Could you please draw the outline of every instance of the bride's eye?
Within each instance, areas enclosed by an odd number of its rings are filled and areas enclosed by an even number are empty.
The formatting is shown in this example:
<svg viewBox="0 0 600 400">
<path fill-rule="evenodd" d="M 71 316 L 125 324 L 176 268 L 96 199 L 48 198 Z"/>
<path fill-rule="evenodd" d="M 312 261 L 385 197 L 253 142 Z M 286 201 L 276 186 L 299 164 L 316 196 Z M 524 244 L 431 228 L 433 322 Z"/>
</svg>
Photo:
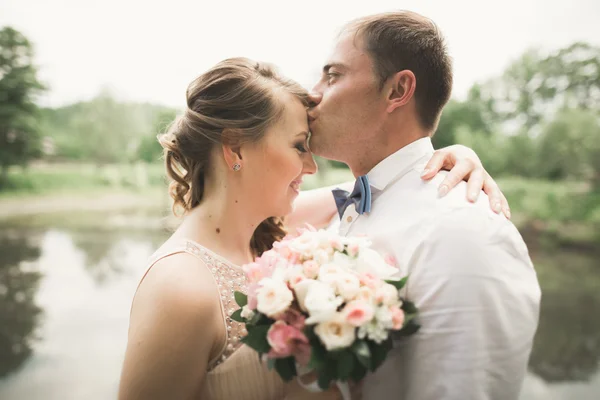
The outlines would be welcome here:
<svg viewBox="0 0 600 400">
<path fill-rule="evenodd" d="M 300 142 L 295 145 L 295 148 L 302 153 L 304 153 L 308 151 L 307 149 L 306 142 Z"/>
</svg>

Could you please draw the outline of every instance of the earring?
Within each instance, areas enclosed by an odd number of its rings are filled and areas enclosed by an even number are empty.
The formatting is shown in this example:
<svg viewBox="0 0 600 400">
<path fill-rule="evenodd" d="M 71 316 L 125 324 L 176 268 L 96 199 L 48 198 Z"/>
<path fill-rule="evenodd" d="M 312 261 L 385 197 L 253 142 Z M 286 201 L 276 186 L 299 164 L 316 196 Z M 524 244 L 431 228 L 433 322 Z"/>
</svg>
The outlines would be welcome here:
<svg viewBox="0 0 600 400">
<path fill-rule="evenodd" d="M 233 165 L 232 169 L 237 172 L 238 171 L 241 169 L 241 165 L 238 163 L 237 163 Z"/>
</svg>

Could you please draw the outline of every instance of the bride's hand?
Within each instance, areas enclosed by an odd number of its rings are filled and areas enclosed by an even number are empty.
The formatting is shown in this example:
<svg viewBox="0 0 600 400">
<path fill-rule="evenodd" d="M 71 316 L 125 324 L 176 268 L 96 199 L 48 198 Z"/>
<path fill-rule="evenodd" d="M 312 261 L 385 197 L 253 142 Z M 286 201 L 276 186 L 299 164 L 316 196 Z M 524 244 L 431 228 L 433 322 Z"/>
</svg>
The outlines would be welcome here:
<svg viewBox="0 0 600 400">
<path fill-rule="evenodd" d="M 505 197 L 496 182 L 486 171 L 476 153 L 471 149 L 462 145 L 453 145 L 437 150 L 434 154 L 426 166 L 422 176 L 423 180 L 428 180 L 432 178 L 442 169 L 450 171 L 439 187 L 440 196 L 444 196 L 451 189 L 463 180 L 467 181 L 467 197 L 469 201 L 474 202 L 477 200 L 481 189 L 488 195 L 491 207 L 497 213 L 502 212 L 507 218 L 511 217 L 509 205 Z"/>
</svg>

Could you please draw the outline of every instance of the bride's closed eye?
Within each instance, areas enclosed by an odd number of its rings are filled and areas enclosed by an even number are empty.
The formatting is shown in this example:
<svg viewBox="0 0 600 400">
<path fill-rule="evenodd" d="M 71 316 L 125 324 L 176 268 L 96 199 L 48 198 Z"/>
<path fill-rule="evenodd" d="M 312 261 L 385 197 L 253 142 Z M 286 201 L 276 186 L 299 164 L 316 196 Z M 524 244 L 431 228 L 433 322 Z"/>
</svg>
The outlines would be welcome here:
<svg viewBox="0 0 600 400">
<path fill-rule="evenodd" d="M 306 153 L 308 151 L 307 149 L 307 145 L 306 141 L 304 141 L 296 143 L 294 147 L 300 152 L 302 153 Z"/>
</svg>

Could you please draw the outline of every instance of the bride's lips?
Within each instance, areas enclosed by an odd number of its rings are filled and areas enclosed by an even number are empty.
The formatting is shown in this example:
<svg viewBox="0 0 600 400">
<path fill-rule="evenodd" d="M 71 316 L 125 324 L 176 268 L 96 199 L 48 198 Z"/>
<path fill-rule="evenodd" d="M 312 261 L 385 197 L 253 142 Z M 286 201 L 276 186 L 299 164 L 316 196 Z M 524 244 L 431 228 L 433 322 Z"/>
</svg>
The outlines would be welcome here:
<svg viewBox="0 0 600 400">
<path fill-rule="evenodd" d="M 291 188 L 297 193 L 301 192 L 300 191 L 300 188 L 302 184 L 302 180 L 294 180 L 290 185 Z"/>
</svg>

